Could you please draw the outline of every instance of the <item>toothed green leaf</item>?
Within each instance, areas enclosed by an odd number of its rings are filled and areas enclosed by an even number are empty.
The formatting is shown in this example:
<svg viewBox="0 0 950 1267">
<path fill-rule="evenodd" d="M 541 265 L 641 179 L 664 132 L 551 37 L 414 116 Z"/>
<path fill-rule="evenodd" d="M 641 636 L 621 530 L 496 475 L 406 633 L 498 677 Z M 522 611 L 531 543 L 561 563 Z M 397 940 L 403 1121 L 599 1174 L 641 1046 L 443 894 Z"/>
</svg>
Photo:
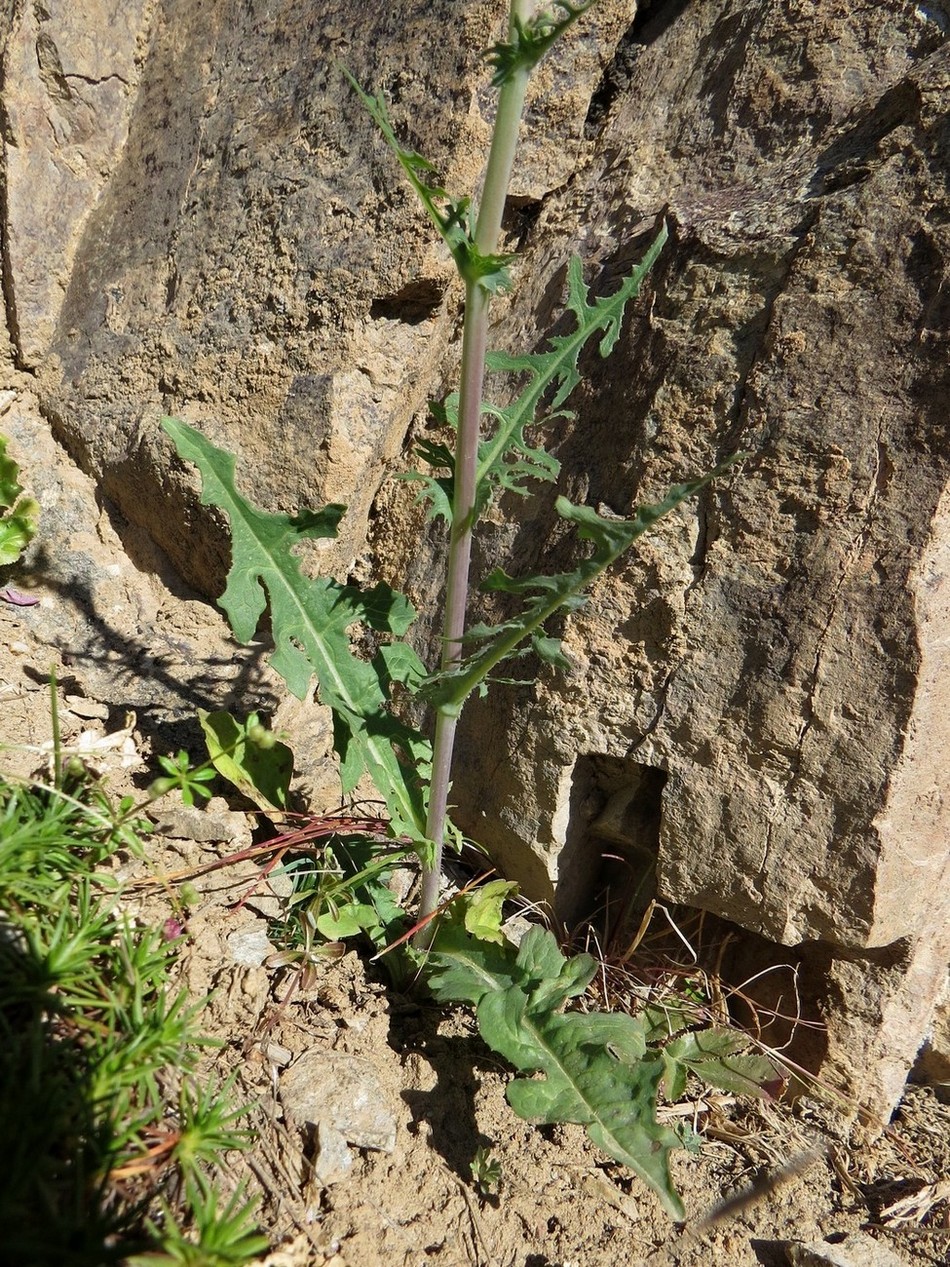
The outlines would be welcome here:
<svg viewBox="0 0 950 1267">
<path fill-rule="evenodd" d="M 451 475 L 442 477 L 417 471 L 410 471 L 398 474 L 397 479 L 420 483 L 424 486 L 416 499 L 417 503 L 427 504 L 426 517 L 431 520 L 442 518 L 449 524 L 452 518 L 453 481 Z M 416 454 L 435 470 L 454 471 L 454 455 L 445 444 L 423 438 L 415 446 Z M 430 411 L 434 413 L 439 421 L 445 421 L 445 410 L 435 410 L 430 402 Z"/>
<path fill-rule="evenodd" d="M 682 1096 L 687 1072 L 692 1072 L 707 1084 L 734 1094 L 770 1098 L 781 1094 L 785 1081 L 775 1062 L 765 1055 L 749 1051 L 750 1039 L 741 1032 L 723 1027 L 701 1029 L 678 1036 L 662 1048 L 667 1090 L 671 1099 Z"/>
<path fill-rule="evenodd" d="M 526 427 L 572 415 L 562 407 L 579 381 L 578 357 L 593 335 L 600 334 L 599 355 L 608 356 L 619 337 L 627 303 L 638 295 L 644 279 L 666 241 L 667 231 L 664 225 L 644 256 L 614 294 L 590 300 L 579 257 L 573 257 L 568 266 L 568 306 L 577 326 L 571 334 L 551 336 L 546 351 L 515 356 L 499 352 L 490 353 L 486 361 L 490 372 L 528 378 L 517 398 L 505 408 L 483 403 L 482 416 L 495 422 L 490 435 L 480 443 L 476 479 L 476 509 L 480 512 L 501 489 L 525 495 L 527 480 L 555 481 L 560 471 L 559 462 L 540 445 L 532 444 L 526 436 Z M 451 524 L 453 493 L 454 456 L 446 445 L 425 440 L 416 448 L 435 470 L 446 470 L 447 476 L 411 475 L 425 483 L 431 500 L 430 517 L 443 517 Z M 441 405 L 429 407 L 438 423 L 458 428 L 458 394 L 453 392 Z M 542 418 L 537 417 L 542 399 L 549 398 Z"/>
<path fill-rule="evenodd" d="M 442 919 L 427 960 L 427 985 L 437 1002 L 465 1002 L 475 1006 L 487 991 L 512 986 L 516 974 L 514 949 L 508 944 L 487 943 L 472 936 L 461 922 Z"/>
<path fill-rule="evenodd" d="M 596 962 L 585 954 L 566 959 L 549 931 L 532 927 L 519 947 L 490 945 L 467 936 L 456 926 L 431 951 L 429 984 L 438 1000 L 474 1003 L 481 1038 L 527 1077 L 511 1082 L 506 1093 L 513 1110 L 527 1120 L 545 1123 L 572 1122 L 584 1125 L 594 1142 L 617 1161 L 631 1168 L 656 1191 L 668 1212 L 681 1219 L 684 1210 L 673 1186 L 669 1166 L 669 1152 L 682 1145 L 676 1133 L 657 1122 L 655 1105 L 665 1068 L 659 1056 L 646 1053 L 647 1021 L 627 1015 L 557 1011 L 566 1001 L 581 994 L 596 970 Z"/>
<path fill-rule="evenodd" d="M 515 356 L 498 352 L 488 355 L 488 367 L 492 372 L 528 375 L 528 382 L 516 400 L 506 408 L 493 410 L 498 424 L 493 435 L 481 446 L 476 479 L 478 483 L 499 484 L 504 476 L 506 456 L 515 454 L 546 473 L 541 478 L 556 478 L 560 466 L 544 450 L 533 446 L 525 438 L 525 428 L 536 421 L 536 414 L 542 398 L 553 388 L 553 393 L 545 415 L 548 420 L 563 415 L 562 406 L 579 381 L 578 360 L 580 353 L 592 336 L 600 331 L 599 353 L 603 357 L 608 356 L 619 336 L 627 303 L 638 295 L 643 281 L 662 249 L 669 233 L 664 225 L 638 264 L 613 295 L 596 298 L 591 304 L 579 257 L 572 257 L 568 267 L 568 309 L 576 320 L 576 329 L 568 335 L 551 336 L 547 351 Z"/>
<path fill-rule="evenodd" d="M 607 518 L 589 507 L 575 506 L 562 496 L 556 500 L 557 513 L 576 524 L 579 536 L 594 543 L 594 551 L 571 572 L 514 579 L 498 568 L 487 577 L 482 588 L 522 595 L 526 601 L 519 615 L 492 627 L 482 625 L 470 627 L 464 642 L 481 641 L 482 645 L 455 665 L 429 677 L 422 690 L 433 705 L 449 713 L 458 713 L 468 695 L 489 677 L 496 665 L 516 654 L 526 639 L 534 638 L 547 619 L 559 611 L 574 611 L 585 602 L 585 593 L 596 578 L 653 525 L 731 467 L 742 455 L 731 457 L 704 476 L 672 487 L 661 502 L 639 506 L 632 520 Z M 543 641 L 539 654 L 547 649 Z"/>
<path fill-rule="evenodd" d="M 397 653 L 386 649 L 369 662 L 355 655 L 350 644 L 350 628 L 359 623 L 381 632 L 404 634 L 415 616 L 409 601 L 382 584 L 366 592 L 326 578 L 307 579 L 291 549 L 304 538 L 333 537 L 344 507 L 336 505 L 294 516 L 262 512 L 243 497 L 234 486 L 234 457 L 216 448 L 197 431 L 176 419 L 165 418 L 162 424 L 183 459 L 195 463 L 203 477 L 202 503 L 216 505 L 227 514 L 231 525 L 233 562 L 221 602 L 237 640 L 247 642 L 253 637 L 264 608 L 269 604 L 275 649 L 270 662 L 298 698 L 305 698 L 315 675 L 321 700 L 332 710 L 335 740 L 345 790 L 351 790 L 366 771 L 387 803 L 394 832 L 424 840 L 425 804 L 417 768 L 431 761 L 431 746 L 414 730 L 398 721 L 387 709 L 389 690 L 397 671 L 406 680 L 419 677 L 425 670 L 407 646 Z"/>
<path fill-rule="evenodd" d="M 534 652 L 544 662 L 563 671 L 569 671 L 572 667 L 571 662 L 564 653 L 559 639 L 538 634 L 534 634 L 531 639 L 531 645 Z"/>
<path fill-rule="evenodd" d="M 516 965 L 522 987 L 530 992 L 533 1008 L 553 1010 L 563 1005 L 568 999 L 581 996 L 596 973 L 596 961 L 588 954 L 579 954 L 567 960 L 561 952 L 553 935 L 540 927 L 531 927 L 519 944 Z"/>
<path fill-rule="evenodd" d="M 466 282 L 475 282 L 492 293 L 510 286 L 507 266 L 513 255 L 483 255 L 476 246 L 469 198 L 455 199 L 436 182 L 434 165 L 418 153 L 402 146 L 395 134 L 383 96 L 368 94 L 344 67 L 343 73 L 371 116 L 402 167 L 434 226 L 450 250 L 460 276 Z"/>
</svg>

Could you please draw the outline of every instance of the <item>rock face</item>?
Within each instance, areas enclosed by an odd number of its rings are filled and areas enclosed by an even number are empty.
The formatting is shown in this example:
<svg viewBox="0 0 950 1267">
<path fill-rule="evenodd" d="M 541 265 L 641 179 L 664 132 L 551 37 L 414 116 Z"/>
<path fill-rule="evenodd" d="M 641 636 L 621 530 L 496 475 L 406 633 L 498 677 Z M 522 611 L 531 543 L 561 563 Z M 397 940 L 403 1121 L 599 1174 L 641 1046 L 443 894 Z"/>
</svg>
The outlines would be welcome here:
<svg viewBox="0 0 950 1267">
<path fill-rule="evenodd" d="M 35 367 L 47 352 L 59 322 L 82 230 L 127 142 L 130 113 L 137 94 L 142 49 L 138 47 L 147 6 L 144 0 L 92 0 L 78 16 L 73 5 L 52 0 L 48 5 L 23 5 L 6 45 L 4 76 L 11 89 L 4 94 L 5 138 L 5 270 L 13 284 L 8 296 L 8 321 L 24 363 Z"/>
<path fill-rule="evenodd" d="M 842 1071 L 863 1051 L 869 1056 L 847 1089 L 877 1106 L 891 1103 L 922 1035 L 950 948 L 947 815 L 943 794 L 950 729 L 946 701 L 950 617 L 947 418 L 948 256 L 946 176 L 950 159 L 946 25 L 897 20 L 895 6 L 878 5 L 859 41 L 852 18 L 824 7 L 759 5 L 690 7 L 670 25 L 649 21 L 588 165 L 562 197 L 549 200 L 537 225 L 505 337 L 529 345 L 549 325 L 544 296 L 571 243 L 580 241 L 595 278 L 604 277 L 642 223 L 667 202 L 679 237 L 657 275 L 650 316 L 637 323 L 556 445 L 569 485 L 619 512 L 738 448 L 751 454 L 741 472 L 703 495 L 697 512 L 661 528 L 567 630 L 578 669 L 567 684 L 543 676 L 533 694 L 508 689 L 470 713 L 459 800 L 486 808 L 482 820 L 466 824 L 512 868 L 526 840 L 534 841 L 533 884 L 554 886 L 567 919 L 589 903 L 605 847 L 642 872 L 653 860 L 662 897 L 714 912 L 824 965 L 821 988 L 829 1014 L 828 1051 Z M 538 521 L 492 546 L 530 571 L 551 546 L 553 527 L 542 510 Z M 829 47 L 847 48 L 847 74 L 827 64 Z"/>
<path fill-rule="evenodd" d="M 495 345 L 534 349 L 557 327 L 567 258 L 579 251 L 593 293 L 608 293 L 665 215 L 672 238 L 609 363 L 590 356 L 571 420 L 550 427 L 566 495 L 622 513 L 740 448 L 749 458 L 609 575 L 563 632 L 576 669 L 566 678 L 543 669 L 533 687 L 501 687 L 465 714 L 455 792 L 464 826 L 491 848 L 500 866 L 571 919 L 585 912 L 605 882 L 605 851 L 667 900 L 714 913 L 802 960 L 827 1024 L 825 1067 L 880 1122 L 893 1105 L 926 1031 L 950 956 L 949 814 L 945 803 L 950 537 L 948 411 L 950 6 L 803 0 L 604 0 L 538 78 L 528 116 L 533 129 L 511 202 L 510 243 L 525 250 L 494 335 Z M 60 437 L 125 517 L 147 529 L 188 582 L 215 593 L 227 562 L 227 541 L 157 428 L 163 411 L 181 415 L 236 452 L 259 500 L 274 509 L 341 499 L 351 504 L 342 539 L 322 549 L 327 568 L 410 576 L 419 599 L 433 597 L 438 536 L 422 528 L 409 491 L 386 480 L 457 361 L 458 294 L 448 266 L 334 63 L 388 95 L 398 130 L 439 165 L 448 188 L 467 189 L 477 177 L 492 106 L 476 53 L 497 37 L 504 4 L 415 0 L 378 12 L 350 1 L 183 4 L 28 5 L 10 20 L 5 56 L 4 278 L 10 339 Z M 545 497 L 496 512 L 480 543 L 481 561 L 516 572 L 575 558 Z M 634 918 L 641 900 L 613 874 L 616 910 Z"/>
</svg>

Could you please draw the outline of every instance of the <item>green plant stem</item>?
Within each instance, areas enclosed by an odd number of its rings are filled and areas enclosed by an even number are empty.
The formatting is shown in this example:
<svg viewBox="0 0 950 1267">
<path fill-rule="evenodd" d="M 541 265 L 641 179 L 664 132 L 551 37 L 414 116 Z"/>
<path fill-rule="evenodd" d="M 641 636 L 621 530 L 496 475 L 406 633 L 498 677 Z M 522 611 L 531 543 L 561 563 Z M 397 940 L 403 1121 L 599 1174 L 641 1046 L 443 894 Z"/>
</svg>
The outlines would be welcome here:
<svg viewBox="0 0 950 1267">
<path fill-rule="evenodd" d="M 476 478 L 491 292 L 476 279 L 466 279 L 466 292 L 454 489 L 453 519 L 448 558 L 442 661 L 443 670 L 461 658 L 469 580 L 476 494 Z M 507 193 L 511 176 L 530 67 L 517 68 L 502 84 L 475 232 L 475 243 L 481 255 L 496 254 Z M 431 864 L 423 867 L 419 918 L 426 919 L 437 907 L 457 713 L 437 711 L 426 835 L 434 847 Z M 524 24 L 530 18 L 531 0 L 511 0 L 508 38 L 515 40 L 518 23 Z M 429 944 L 433 930 L 424 926 L 416 940 L 421 949 Z"/>
</svg>

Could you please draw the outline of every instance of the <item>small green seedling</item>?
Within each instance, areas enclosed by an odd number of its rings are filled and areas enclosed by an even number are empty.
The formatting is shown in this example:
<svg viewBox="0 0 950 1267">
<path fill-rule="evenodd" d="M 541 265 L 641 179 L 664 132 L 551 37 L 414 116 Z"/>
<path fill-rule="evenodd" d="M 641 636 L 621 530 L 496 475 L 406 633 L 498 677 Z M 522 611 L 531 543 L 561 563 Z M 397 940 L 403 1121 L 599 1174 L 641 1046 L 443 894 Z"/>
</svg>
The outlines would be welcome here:
<svg viewBox="0 0 950 1267">
<path fill-rule="evenodd" d="M 165 774 L 153 782 L 149 790 L 151 797 L 159 798 L 175 790 L 179 791 L 185 805 L 193 806 L 200 801 L 210 799 L 211 793 L 210 784 L 215 776 L 215 771 L 210 764 L 194 767 L 186 750 L 180 750 L 174 757 L 161 756 L 157 759 Z"/>
<path fill-rule="evenodd" d="M 200 1171 L 195 1171 L 185 1182 L 187 1205 L 191 1213 L 190 1226 L 181 1226 L 172 1207 L 164 1201 L 164 1218 L 160 1221 L 149 1220 L 147 1226 L 154 1239 L 161 1245 L 161 1249 L 126 1259 L 128 1267 L 240 1267 L 257 1259 L 268 1250 L 268 1241 L 257 1229 L 254 1217 L 256 1201 L 247 1199 L 243 1187 L 239 1188 L 223 1203 L 217 1191 Z"/>
<path fill-rule="evenodd" d="M 472 1181 L 481 1196 L 486 1199 L 496 1194 L 502 1178 L 502 1167 L 500 1161 L 494 1157 L 490 1147 L 478 1147 L 471 1162 L 471 1171 Z"/>
</svg>

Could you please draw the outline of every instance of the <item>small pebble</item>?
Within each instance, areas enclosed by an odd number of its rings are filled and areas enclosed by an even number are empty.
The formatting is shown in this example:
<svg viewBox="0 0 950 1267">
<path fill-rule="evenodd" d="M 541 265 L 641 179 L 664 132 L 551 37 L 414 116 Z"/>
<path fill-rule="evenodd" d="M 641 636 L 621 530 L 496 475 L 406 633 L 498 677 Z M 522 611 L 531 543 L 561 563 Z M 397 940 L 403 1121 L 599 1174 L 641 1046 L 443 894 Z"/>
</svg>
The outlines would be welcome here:
<svg viewBox="0 0 950 1267">
<path fill-rule="evenodd" d="M 263 926 L 253 925 L 246 928 L 236 930 L 228 935 L 227 942 L 233 961 L 243 967 L 260 967 L 269 956 L 275 953 L 275 948 L 267 937 L 266 930 Z"/>
<path fill-rule="evenodd" d="M 284 1067 L 289 1064 L 293 1057 L 293 1052 L 289 1049 L 277 1043 L 269 1042 L 264 1046 L 264 1055 L 269 1062 L 279 1067 Z"/>
</svg>

